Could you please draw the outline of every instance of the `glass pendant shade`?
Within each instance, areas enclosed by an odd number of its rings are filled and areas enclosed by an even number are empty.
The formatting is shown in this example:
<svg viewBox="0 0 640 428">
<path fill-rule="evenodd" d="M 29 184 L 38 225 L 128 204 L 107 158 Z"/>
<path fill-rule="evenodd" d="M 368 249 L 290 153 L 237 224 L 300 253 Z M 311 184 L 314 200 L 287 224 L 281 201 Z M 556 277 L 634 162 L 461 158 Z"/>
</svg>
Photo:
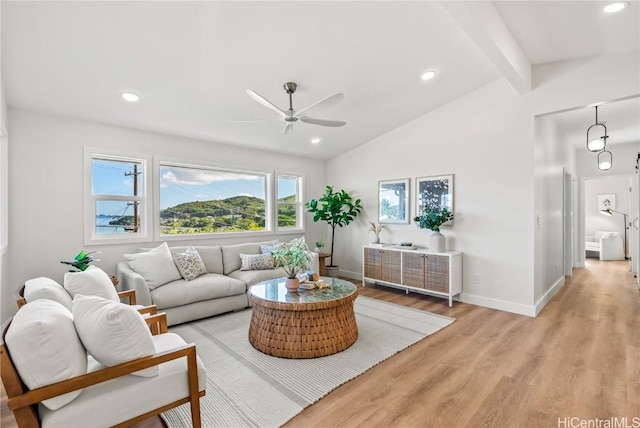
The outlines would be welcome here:
<svg viewBox="0 0 640 428">
<path fill-rule="evenodd" d="M 607 132 L 606 126 L 602 123 L 598 123 L 598 106 L 595 106 L 595 123 L 588 128 L 587 135 L 587 141 L 586 145 L 588 150 L 591 152 L 599 152 L 606 149 L 606 141 L 608 137 Z"/>
<path fill-rule="evenodd" d="M 598 168 L 603 171 L 605 171 L 611 169 L 612 165 L 612 153 L 608 151 L 604 150 L 598 154 Z"/>
<path fill-rule="evenodd" d="M 604 150 L 606 146 L 606 127 L 602 124 L 595 124 L 588 128 L 587 139 L 587 149 L 592 152 L 598 152 Z"/>
</svg>

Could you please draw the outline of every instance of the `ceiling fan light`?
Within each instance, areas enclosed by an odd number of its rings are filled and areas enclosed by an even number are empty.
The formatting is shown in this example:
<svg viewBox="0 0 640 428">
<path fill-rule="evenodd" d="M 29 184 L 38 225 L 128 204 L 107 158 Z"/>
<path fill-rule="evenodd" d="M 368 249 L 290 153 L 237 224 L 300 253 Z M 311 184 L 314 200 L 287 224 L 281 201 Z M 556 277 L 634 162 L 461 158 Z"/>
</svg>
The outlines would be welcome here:
<svg viewBox="0 0 640 428">
<path fill-rule="evenodd" d="M 139 101 L 140 100 L 140 96 L 138 94 L 131 92 L 123 92 L 121 95 L 124 100 L 128 102 L 134 103 Z"/>
<path fill-rule="evenodd" d="M 598 154 L 598 166 L 599 170 L 604 171 L 610 170 L 612 167 L 612 153 L 608 151 L 603 151 Z"/>
<path fill-rule="evenodd" d="M 602 10 L 606 13 L 614 13 L 619 12 L 623 10 L 629 6 L 629 2 L 626 1 L 622 2 L 616 2 L 609 4 Z"/>
<path fill-rule="evenodd" d="M 427 71 L 421 75 L 421 80 L 423 80 L 424 81 L 433 79 L 437 74 L 435 71 Z"/>
</svg>

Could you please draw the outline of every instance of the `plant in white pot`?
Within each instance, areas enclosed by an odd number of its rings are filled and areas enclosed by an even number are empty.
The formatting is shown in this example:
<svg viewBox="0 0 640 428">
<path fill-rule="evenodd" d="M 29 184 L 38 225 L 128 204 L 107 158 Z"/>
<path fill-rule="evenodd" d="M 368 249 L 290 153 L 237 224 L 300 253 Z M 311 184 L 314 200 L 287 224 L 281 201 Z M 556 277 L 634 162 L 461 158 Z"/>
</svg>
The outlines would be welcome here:
<svg viewBox="0 0 640 428">
<path fill-rule="evenodd" d="M 307 211 L 314 214 L 313 222 L 324 221 L 332 228 L 330 259 L 330 263 L 327 267 L 327 276 L 336 275 L 338 266 L 333 264 L 333 259 L 335 239 L 335 231 L 336 227 L 344 227 L 351 223 L 362 210 L 361 200 L 352 198 L 344 189 L 334 193 L 333 186 L 326 186 L 325 194 L 317 200 L 313 199 L 305 204 Z"/>
<path fill-rule="evenodd" d="M 430 205 L 425 205 L 421 214 L 413 219 L 419 228 L 431 230 L 433 232 L 430 238 L 429 250 L 440 252 L 446 251 L 446 237 L 440 233 L 440 226 L 454 218 L 453 214 L 445 207 L 441 207 Z"/>
<path fill-rule="evenodd" d="M 310 259 L 305 242 L 303 238 L 293 240 L 290 244 L 279 245 L 271 254 L 274 260 L 276 267 L 281 267 L 286 271 L 287 277 L 285 284 L 286 288 L 292 292 L 296 292 L 299 287 L 299 280 L 296 276 L 302 271 L 307 269 Z"/>
</svg>

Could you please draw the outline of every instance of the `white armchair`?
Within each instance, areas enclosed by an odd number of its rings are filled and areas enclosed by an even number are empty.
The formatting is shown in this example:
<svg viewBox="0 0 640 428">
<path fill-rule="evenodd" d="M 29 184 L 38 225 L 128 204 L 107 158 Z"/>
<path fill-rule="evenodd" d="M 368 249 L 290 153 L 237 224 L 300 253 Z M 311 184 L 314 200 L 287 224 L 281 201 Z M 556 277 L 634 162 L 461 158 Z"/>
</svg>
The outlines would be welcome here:
<svg viewBox="0 0 640 428">
<path fill-rule="evenodd" d="M 623 240 L 618 232 L 612 232 L 596 231 L 593 236 L 585 236 L 585 251 L 598 252 L 600 260 L 625 260 Z"/>
</svg>

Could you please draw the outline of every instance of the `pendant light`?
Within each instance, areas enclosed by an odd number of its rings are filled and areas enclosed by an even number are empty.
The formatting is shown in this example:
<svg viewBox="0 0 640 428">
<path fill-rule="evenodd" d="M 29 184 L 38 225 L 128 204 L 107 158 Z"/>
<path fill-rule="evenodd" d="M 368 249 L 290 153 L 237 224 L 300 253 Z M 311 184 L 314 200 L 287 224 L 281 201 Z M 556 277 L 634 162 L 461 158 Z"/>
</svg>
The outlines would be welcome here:
<svg viewBox="0 0 640 428">
<path fill-rule="evenodd" d="M 611 152 L 606 150 L 602 150 L 598 155 L 598 167 L 601 171 L 605 171 L 611 169 L 612 165 L 612 154 Z"/>
<path fill-rule="evenodd" d="M 595 106 L 595 113 L 596 119 L 595 124 L 591 125 L 588 129 L 587 134 L 587 141 L 586 145 L 588 150 L 591 152 L 599 152 L 605 150 L 606 146 L 606 141 L 608 137 L 607 133 L 607 129 L 605 125 L 598 122 L 598 106 Z"/>
</svg>

